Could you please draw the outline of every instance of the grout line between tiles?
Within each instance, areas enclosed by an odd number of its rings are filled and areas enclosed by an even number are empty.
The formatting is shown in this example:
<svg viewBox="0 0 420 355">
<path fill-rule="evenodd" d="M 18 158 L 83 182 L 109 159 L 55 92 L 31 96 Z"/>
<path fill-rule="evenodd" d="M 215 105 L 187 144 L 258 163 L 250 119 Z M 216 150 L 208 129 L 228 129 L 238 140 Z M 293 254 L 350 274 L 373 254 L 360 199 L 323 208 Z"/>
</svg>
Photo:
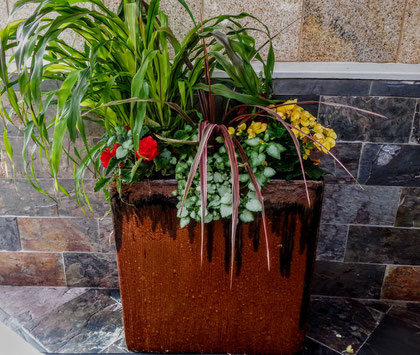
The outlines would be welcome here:
<svg viewBox="0 0 420 355">
<path fill-rule="evenodd" d="M 327 348 L 332 351 L 333 351 L 338 354 L 340 354 L 342 353 L 338 351 L 325 344 L 324 343 L 313 338 L 307 335 L 306 334 L 306 338 L 307 338 Z"/>
</svg>

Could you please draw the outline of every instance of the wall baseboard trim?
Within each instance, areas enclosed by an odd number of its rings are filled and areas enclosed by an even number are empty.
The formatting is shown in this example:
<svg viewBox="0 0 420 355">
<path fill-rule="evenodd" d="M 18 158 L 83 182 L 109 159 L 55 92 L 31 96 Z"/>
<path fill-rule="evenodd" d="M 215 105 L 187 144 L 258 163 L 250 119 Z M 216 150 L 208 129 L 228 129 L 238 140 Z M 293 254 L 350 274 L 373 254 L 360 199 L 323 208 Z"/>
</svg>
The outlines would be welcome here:
<svg viewBox="0 0 420 355">
<path fill-rule="evenodd" d="M 280 79 L 300 78 L 323 79 L 355 79 L 384 80 L 415 81 L 420 80 L 420 64 L 384 63 L 369 63 L 347 62 L 275 62 L 273 78 Z M 262 68 L 262 64 L 256 62 L 253 67 L 259 72 Z M 219 73 L 215 73 L 216 77 L 221 75 Z"/>
</svg>

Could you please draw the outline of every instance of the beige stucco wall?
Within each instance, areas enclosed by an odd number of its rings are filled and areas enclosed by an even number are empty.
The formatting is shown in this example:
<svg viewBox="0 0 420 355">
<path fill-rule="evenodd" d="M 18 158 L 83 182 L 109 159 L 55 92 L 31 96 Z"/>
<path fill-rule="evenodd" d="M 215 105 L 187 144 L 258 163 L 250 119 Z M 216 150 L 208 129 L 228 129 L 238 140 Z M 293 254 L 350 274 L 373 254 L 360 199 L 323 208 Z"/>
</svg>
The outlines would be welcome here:
<svg viewBox="0 0 420 355">
<path fill-rule="evenodd" d="M 204 18 L 223 13 L 237 14 L 244 11 L 256 15 L 270 27 L 273 34 L 287 27 L 274 41 L 276 61 L 300 61 L 309 62 L 320 61 L 373 62 L 380 63 L 385 62 L 420 63 L 420 0 L 204 0 L 203 14 Z M 177 0 L 162 0 L 161 8 L 167 12 L 175 32 L 180 35 L 185 34 L 193 24 Z M 0 0 L 0 19 L 6 19 L 15 0 Z M 200 19 L 201 0 L 186 0 L 196 17 Z M 16 18 L 28 16 L 32 6 L 28 6 L 13 17 Z M 119 0 L 103 0 L 110 8 L 114 8 L 119 4 Z"/>
</svg>

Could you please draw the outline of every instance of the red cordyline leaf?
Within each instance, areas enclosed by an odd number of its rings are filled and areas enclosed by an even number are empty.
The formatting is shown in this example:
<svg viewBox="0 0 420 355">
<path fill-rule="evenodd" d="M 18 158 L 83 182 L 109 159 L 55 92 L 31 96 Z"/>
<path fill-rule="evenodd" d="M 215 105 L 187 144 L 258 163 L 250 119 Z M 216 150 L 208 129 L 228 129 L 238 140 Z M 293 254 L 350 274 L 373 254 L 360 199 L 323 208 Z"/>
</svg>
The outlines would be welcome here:
<svg viewBox="0 0 420 355">
<path fill-rule="evenodd" d="M 232 207 L 231 230 L 231 255 L 230 278 L 230 286 L 232 289 L 233 277 L 234 261 L 236 241 L 236 232 L 239 216 L 240 188 L 238 165 L 237 159 L 236 157 L 234 143 L 232 139 L 226 126 L 224 125 L 217 125 L 218 132 L 220 132 L 224 139 L 224 144 L 226 148 L 229 158 L 231 170 L 232 180 Z"/>
<path fill-rule="evenodd" d="M 203 129 L 198 148 L 196 155 L 190 169 L 185 188 L 183 199 L 181 205 L 180 212 L 182 212 L 185 202 L 187 196 L 195 175 L 201 159 L 210 138 L 217 124 L 207 123 L 206 127 Z"/>
<path fill-rule="evenodd" d="M 266 225 L 265 210 L 263 198 L 260 188 L 248 158 L 245 151 L 238 140 L 234 137 L 233 141 L 244 163 L 248 173 L 250 177 L 258 198 L 262 206 L 262 213 L 261 211 L 262 216 L 264 233 L 266 246 L 267 264 L 268 270 L 270 270 L 270 254 L 269 249 L 267 229 Z"/>
<path fill-rule="evenodd" d="M 292 105 L 316 104 L 320 104 L 324 105 L 351 109 L 355 111 L 360 112 L 379 117 L 387 119 L 387 117 L 383 115 L 370 111 L 362 109 L 352 106 L 343 104 L 326 102 L 320 101 L 298 101 L 291 103 L 273 104 L 274 107 L 278 107 Z M 223 123 L 228 117 L 232 113 L 243 107 L 261 107 L 257 105 L 240 104 L 234 107 L 225 114 L 222 120 Z M 229 122 L 236 122 L 240 116 L 238 116 L 233 119 Z M 249 115 L 255 115 L 255 113 Z"/>
<path fill-rule="evenodd" d="M 201 267 L 203 263 L 204 239 L 204 221 L 206 212 L 207 202 L 207 154 L 208 148 L 207 150 L 207 145 L 205 145 L 199 162 L 200 180 L 200 187 L 201 209 Z M 201 139 L 203 132 L 207 125 L 208 121 L 205 121 L 201 123 L 200 122 L 198 131 L 199 135 L 199 142 Z"/>
</svg>

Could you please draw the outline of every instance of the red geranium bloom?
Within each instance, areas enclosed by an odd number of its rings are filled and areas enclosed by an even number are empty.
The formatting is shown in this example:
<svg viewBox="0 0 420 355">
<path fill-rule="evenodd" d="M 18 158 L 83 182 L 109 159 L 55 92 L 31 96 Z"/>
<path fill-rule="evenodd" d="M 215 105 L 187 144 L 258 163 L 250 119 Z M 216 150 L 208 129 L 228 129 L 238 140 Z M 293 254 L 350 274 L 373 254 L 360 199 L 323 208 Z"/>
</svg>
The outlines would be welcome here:
<svg viewBox="0 0 420 355">
<path fill-rule="evenodd" d="M 155 140 L 150 136 L 144 138 L 139 141 L 139 148 L 136 154 L 139 159 L 142 158 L 149 161 L 153 160 L 153 159 L 159 155 L 157 141 Z"/>
<path fill-rule="evenodd" d="M 102 164 L 105 169 L 108 168 L 109 163 L 113 156 L 114 157 L 116 155 L 116 151 L 119 146 L 119 144 L 114 144 L 111 151 L 110 148 L 105 148 L 100 157 Z"/>
</svg>

